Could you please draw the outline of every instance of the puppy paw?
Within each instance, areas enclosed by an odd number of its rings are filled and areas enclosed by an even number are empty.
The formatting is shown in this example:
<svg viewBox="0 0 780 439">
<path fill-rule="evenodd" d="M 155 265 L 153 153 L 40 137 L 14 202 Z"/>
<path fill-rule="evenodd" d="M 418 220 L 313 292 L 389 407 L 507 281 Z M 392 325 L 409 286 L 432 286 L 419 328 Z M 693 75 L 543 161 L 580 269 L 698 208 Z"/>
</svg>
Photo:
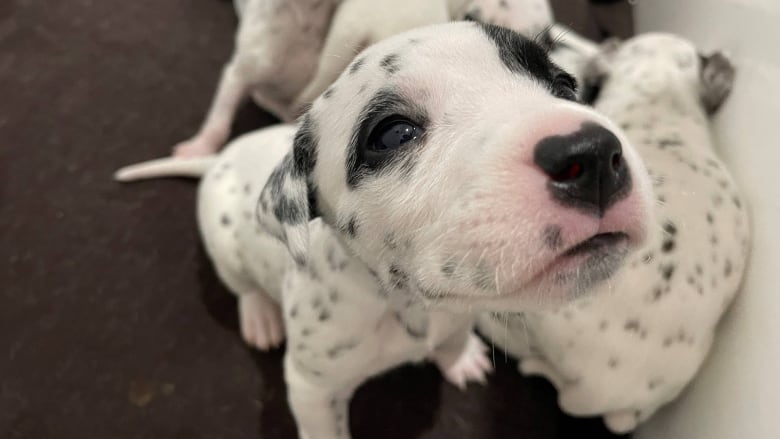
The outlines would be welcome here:
<svg viewBox="0 0 780 439">
<path fill-rule="evenodd" d="M 197 137 L 183 142 L 181 142 L 173 147 L 173 157 L 195 157 L 213 154 L 218 150 L 219 146 L 213 142 Z"/>
<path fill-rule="evenodd" d="M 239 312 L 241 332 L 246 343 L 262 351 L 267 351 L 280 346 L 284 340 L 285 336 L 283 320 L 279 306 L 263 292 L 244 294 L 239 296 Z"/>
<path fill-rule="evenodd" d="M 435 360 L 445 379 L 463 391 L 469 382 L 477 382 L 482 384 L 486 384 L 486 375 L 493 371 L 492 363 L 487 354 L 487 348 L 477 336 L 470 334 L 460 354 L 452 361 L 448 361 L 442 356 L 437 356 Z"/>
<path fill-rule="evenodd" d="M 604 416 L 604 422 L 608 429 L 617 434 L 625 434 L 631 432 L 636 428 L 638 423 L 639 413 L 631 410 L 624 410 L 609 413 Z"/>
</svg>

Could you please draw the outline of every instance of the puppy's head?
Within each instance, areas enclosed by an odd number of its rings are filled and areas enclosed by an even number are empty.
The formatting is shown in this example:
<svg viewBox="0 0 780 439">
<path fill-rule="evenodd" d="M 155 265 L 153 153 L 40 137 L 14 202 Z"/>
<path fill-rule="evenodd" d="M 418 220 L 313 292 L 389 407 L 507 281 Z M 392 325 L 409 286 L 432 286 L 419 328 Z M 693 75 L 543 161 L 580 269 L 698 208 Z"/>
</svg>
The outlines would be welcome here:
<svg viewBox="0 0 780 439">
<path fill-rule="evenodd" d="M 260 217 L 275 225 L 299 263 L 306 263 L 306 221 L 315 214 L 338 229 L 344 241 L 390 291 L 409 293 L 432 304 L 453 304 L 490 309 L 519 310 L 543 303 L 557 303 L 576 296 L 613 273 L 628 252 L 643 241 L 648 226 L 650 191 L 645 169 L 624 136 L 607 120 L 573 100 L 576 86 L 572 77 L 550 62 L 540 46 L 504 28 L 463 22 L 418 29 L 384 41 L 364 51 L 305 115 L 291 155 L 277 168 L 261 198 Z"/>
<path fill-rule="evenodd" d="M 624 42 L 609 40 L 602 45 L 602 49 L 588 64 L 584 78 L 585 86 L 601 89 L 610 88 L 617 94 L 620 90 L 635 89 L 648 95 L 658 95 L 670 93 L 678 96 L 687 95 L 698 99 L 705 112 L 712 114 L 719 108 L 731 91 L 735 75 L 735 68 L 720 51 L 705 55 L 699 52 L 692 43 L 675 35 L 658 33 L 649 33 L 640 35 Z"/>
</svg>

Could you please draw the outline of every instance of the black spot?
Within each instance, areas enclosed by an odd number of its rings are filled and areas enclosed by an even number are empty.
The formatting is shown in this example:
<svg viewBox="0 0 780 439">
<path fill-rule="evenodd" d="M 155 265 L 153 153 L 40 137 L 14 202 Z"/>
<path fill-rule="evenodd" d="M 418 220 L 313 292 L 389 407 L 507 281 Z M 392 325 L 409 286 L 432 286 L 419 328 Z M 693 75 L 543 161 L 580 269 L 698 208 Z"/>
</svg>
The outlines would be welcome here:
<svg viewBox="0 0 780 439">
<path fill-rule="evenodd" d="M 618 365 L 619 364 L 618 359 L 613 357 L 614 358 L 610 358 L 608 362 L 608 367 L 611 369 L 616 369 Z"/>
<path fill-rule="evenodd" d="M 736 208 L 740 209 L 742 208 L 742 204 L 740 199 L 738 196 L 734 195 L 732 198 L 732 201 Z"/>
<path fill-rule="evenodd" d="M 308 178 L 314 168 L 316 161 L 316 151 L 318 142 L 315 135 L 316 131 L 312 118 L 307 114 L 303 119 L 300 127 L 296 133 L 293 146 L 293 158 L 294 160 L 292 172 L 292 176 L 298 178 Z"/>
<path fill-rule="evenodd" d="M 327 350 L 326 353 L 327 356 L 332 359 L 337 357 L 344 353 L 345 353 L 357 347 L 359 343 L 356 341 L 350 341 L 337 344 Z"/>
<path fill-rule="evenodd" d="M 543 240 L 546 246 L 552 250 L 556 250 L 560 249 L 563 245 L 562 232 L 562 228 L 557 225 L 549 225 L 544 228 L 543 234 Z"/>
<path fill-rule="evenodd" d="M 289 313 L 289 317 L 292 318 L 296 318 L 298 314 L 298 309 L 297 305 L 293 305 L 290 310 Z"/>
<path fill-rule="evenodd" d="M 659 287 L 655 287 L 653 290 L 653 296 L 652 301 L 656 302 L 656 301 L 660 300 L 663 296 L 663 290 Z"/>
<path fill-rule="evenodd" d="M 695 270 L 697 275 L 700 276 L 703 274 L 703 269 L 701 265 L 697 263 L 696 265 L 695 263 Z"/>
<path fill-rule="evenodd" d="M 385 234 L 384 242 L 387 247 L 391 250 L 395 250 L 398 246 L 395 236 L 392 232 Z"/>
<path fill-rule="evenodd" d="M 628 332 L 639 332 L 640 330 L 640 324 L 638 320 L 634 319 L 629 319 L 631 320 L 627 320 L 624 326 L 624 330 Z"/>
<path fill-rule="evenodd" d="M 724 272 L 724 277 L 728 278 L 732 274 L 733 268 L 732 261 L 731 263 L 730 259 L 726 259 L 725 261 Z"/>
<path fill-rule="evenodd" d="M 362 67 L 365 63 L 365 58 L 359 58 L 353 62 L 349 69 L 349 74 L 354 74 L 358 72 Z"/>
<path fill-rule="evenodd" d="M 674 250 L 675 246 L 675 241 L 672 239 L 666 239 L 662 244 L 662 245 L 661 249 L 663 253 L 668 253 Z"/>
<path fill-rule="evenodd" d="M 676 139 L 662 139 L 657 142 L 659 143 L 658 144 L 659 148 L 664 149 L 667 147 L 672 146 L 679 146 L 682 144 L 680 140 Z"/>
<path fill-rule="evenodd" d="M 326 89 L 326 90 L 322 95 L 322 96 L 324 99 L 328 99 L 332 97 L 335 91 L 335 87 L 333 86 L 331 86 Z"/>
<path fill-rule="evenodd" d="M 667 281 L 669 281 L 673 275 L 675 270 L 675 266 L 672 264 L 661 265 L 661 271 L 663 278 Z"/>
<path fill-rule="evenodd" d="M 392 74 L 396 73 L 399 69 L 398 60 L 399 56 L 396 54 L 390 54 L 385 56 L 380 63 L 380 67 L 385 70 L 388 74 Z"/>
<path fill-rule="evenodd" d="M 349 220 L 345 223 L 341 225 L 340 229 L 342 233 L 346 233 L 350 238 L 355 238 L 358 232 L 358 225 L 356 216 L 351 216 Z"/>
<path fill-rule="evenodd" d="M 714 217 L 712 213 L 711 212 L 707 212 L 706 215 L 706 219 L 709 224 L 713 224 L 714 222 Z"/>
<path fill-rule="evenodd" d="M 404 289 L 408 286 L 409 276 L 401 268 L 394 264 L 392 264 L 388 271 L 390 283 L 393 288 L 398 289 Z"/>
<path fill-rule="evenodd" d="M 672 236 L 677 234 L 677 229 L 675 225 L 671 220 L 666 220 L 663 225 L 663 229 L 667 234 L 672 235 Z"/>
<path fill-rule="evenodd" d="M 663 341 L 663 347 L 670 347 L 673 343 L 673 338 L 670 337 L 666 337 Z"/>
<path fill-rule="evenodd" d="M 653 379 L 648 382 L 648 390 L 653 390 L 662 384 L 663 384 L 663 380 L 661 379 Z"/>
<path fill-rule="evenodd" d="M 330 310 L 326 309 L 321 309 L 318 315 L 318 320 L 321 322 L 327 321 L 331 316 Z"/>
<path fill-rule="evenodd" d="M 220 219 L 220 223 L 224 226 L 227 227 L 231 225 L 232 223 L 231 219 L 227 214 L 223 214 Z"/>
<path fill-rule="evenodd" d="M 281 193 L 278 197 L 273 210 L 274 215 L 282 224 L 299 224 L 304 222 L 307 217 L 300 202 L 297 202 Z"/>
<path fill-rule="evenodd" d="M 442 273 L 448 277 L 450 277 L 455 273 L 457 266 L 457 265 L 454 259 L 449 259 L 442 265 L 441 269 Z"/>
</svg>

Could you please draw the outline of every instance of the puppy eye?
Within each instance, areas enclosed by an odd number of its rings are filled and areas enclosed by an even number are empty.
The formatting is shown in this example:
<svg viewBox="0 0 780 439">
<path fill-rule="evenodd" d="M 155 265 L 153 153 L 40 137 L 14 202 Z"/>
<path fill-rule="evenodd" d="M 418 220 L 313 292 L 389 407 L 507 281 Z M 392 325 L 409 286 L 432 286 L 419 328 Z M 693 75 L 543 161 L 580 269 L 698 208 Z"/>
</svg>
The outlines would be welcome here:
<svg viewBox="0 0 780 439">
<path fill-rule="evenodd" d="M 388 152 L 396 150 L 408 143 L 418 139 L 422 131 L 420 127 L 408 120 L 400 118 L 391 118 L 379 124 L 372 134 L 369 144 L 369 148 L 377 152 Z"/>
<path fill-rule="evenodd" d="M 552 84 L 552 89 L 553 95 L 559 98 L 573 101 L 577 101 L 577 82 L 572 76 L 564 72 L 556 74 Z"/>
</svg>

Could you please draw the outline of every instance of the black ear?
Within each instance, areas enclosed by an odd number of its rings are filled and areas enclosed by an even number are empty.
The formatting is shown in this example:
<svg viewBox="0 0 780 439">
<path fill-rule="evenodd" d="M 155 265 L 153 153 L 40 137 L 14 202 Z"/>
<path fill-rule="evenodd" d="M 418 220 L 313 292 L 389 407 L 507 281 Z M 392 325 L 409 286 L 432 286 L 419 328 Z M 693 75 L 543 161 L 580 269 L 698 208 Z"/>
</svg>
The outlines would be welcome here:
<svg viewBox="0 0 780 439">
<path fill-rule="evenodd" d="M 700 97 L 703 105 L 708 114 L 713 114 L 719 109 L 732 90 L 735 76 L 735 68 L 725 55 L 720 52 L 716 52 L 708 56 L 704 56 L 700 55 Z"/>
<path fill-rule="evenodd" d="M 618 49 L 623 42 L 619 39 L 614 37 L 605 40 L 600 44 L 598 52 L 589 60 L 583 69 L 581 99 L 585 104 L 593 104 L 597 99 L 600 91 L 603 84 L 611 74 L 613 58 Z"/>
<path fill-rule="evenodd" d="M 257 220 L 266 230 L 276 236 L 286 244 L 290 253 L 297 263 L 301 264 L 305 263 L 308 250 L 309 233 L 308 223 L 316 214 L 316 208 L 313 198 L 311 175 L 316 159 L 316 144 L 312 130 L 312 125 L 308 117 L 304 117 L 303 121 L 296 134 L 292 150 L 274 170 L 262 191 L 256 210 Z"/>
</svg>

